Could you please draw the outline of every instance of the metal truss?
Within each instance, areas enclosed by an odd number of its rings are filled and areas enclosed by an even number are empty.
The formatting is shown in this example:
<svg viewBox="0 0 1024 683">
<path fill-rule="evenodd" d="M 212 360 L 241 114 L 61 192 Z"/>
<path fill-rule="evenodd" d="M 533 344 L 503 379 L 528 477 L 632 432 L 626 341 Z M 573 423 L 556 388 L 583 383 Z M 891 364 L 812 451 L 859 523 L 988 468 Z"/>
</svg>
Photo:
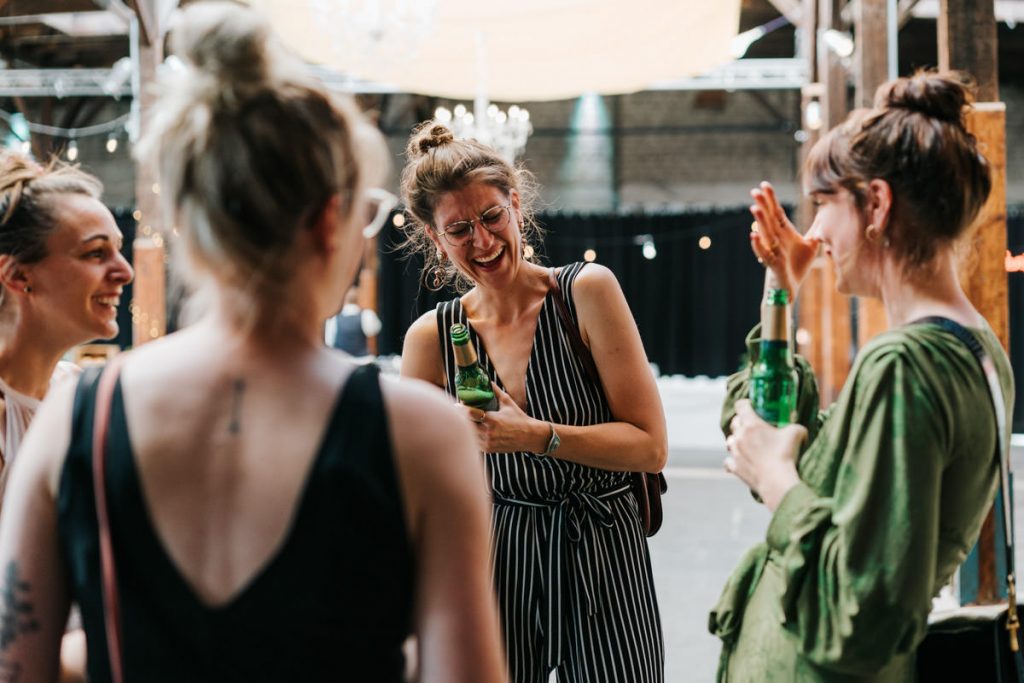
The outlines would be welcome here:
<svg viewBox="0 0 1024 683">
<path fill-rule="evenodd" d="M 131 83 L 120 77 L 111 68 L 78 68 L 74 69 L 0 69 L 0 96 L 9 97 L 58 97 L 106 96 L 115 98 L 130 97 L 132 93 Z"/>
<path fill-rule="evenodd" d="M 647 89 L 654 90 L 775 90 L 800 89 L 809 82 L 809 67 L 806 60 L 795 58 L 777 58 L 775 59 L 744 59 L 736 60 L 698 76 L 653 84 Z"/>
</svg>

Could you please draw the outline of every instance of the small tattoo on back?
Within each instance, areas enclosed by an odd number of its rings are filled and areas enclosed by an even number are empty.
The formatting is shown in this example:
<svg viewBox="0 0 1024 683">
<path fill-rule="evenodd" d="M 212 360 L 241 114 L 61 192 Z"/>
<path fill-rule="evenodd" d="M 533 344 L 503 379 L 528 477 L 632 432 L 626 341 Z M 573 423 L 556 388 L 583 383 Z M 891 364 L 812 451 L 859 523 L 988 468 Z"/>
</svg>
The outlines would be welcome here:
<svg viewBox="0 0 1024 683">
<path fill-rule="evenodd" d="M 235 436 L 241 432 L 240 418 L 242 396 L 246 386 L 244 378 L 237 378 L 233 384 L 233 397 L 231 415 L 231 419 L 229 425 L 229 432 Z"/>
</svg>

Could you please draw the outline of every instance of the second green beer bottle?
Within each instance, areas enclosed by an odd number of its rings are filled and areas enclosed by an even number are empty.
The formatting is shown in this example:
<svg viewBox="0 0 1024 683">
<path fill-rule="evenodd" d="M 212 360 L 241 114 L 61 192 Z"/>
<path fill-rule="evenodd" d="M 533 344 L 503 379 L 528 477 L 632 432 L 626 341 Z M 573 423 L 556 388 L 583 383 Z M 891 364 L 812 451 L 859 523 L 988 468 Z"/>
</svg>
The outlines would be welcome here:
<svg viewBox="0 0 1024 683">
<path fill-rule="evenodd" d="M 460 323 L 451 325 L 450 335 L 458 368 L 455 381 L 458 400 L 465 405 L 487 411 L 498 411 L 498 399 L 491 387 L 490 380 L 479 364 L 477 355 L 466 326 Z"/>
<path fill-rule="evenodd" d="M 798 379 L 794 363 L 790 335 L 790 322 L 788 292 L 784 289 L 768 289 L 762 309 L 762 320 L 761 339 L 758 358 L 751 369 L 749 384 L 749 398 L 755 411 L 766 421 L 776 426 L 790 424 L 795 419 Z"/>
</svg>

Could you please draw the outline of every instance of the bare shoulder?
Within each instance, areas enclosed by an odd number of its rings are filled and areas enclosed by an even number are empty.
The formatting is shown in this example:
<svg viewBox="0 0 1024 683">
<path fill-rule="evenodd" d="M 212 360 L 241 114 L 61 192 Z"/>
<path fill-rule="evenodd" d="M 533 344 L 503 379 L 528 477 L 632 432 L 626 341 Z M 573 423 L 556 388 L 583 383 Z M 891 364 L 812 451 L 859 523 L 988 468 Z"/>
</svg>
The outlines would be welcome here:
<svg viewBox="0 0 1024 683">
<path fill-rule="evenodd" d="M 64 381 L 55 386 L 48 394 L 33 419 L 32 424 L 18 452 L 17 463 L 11 474 L 12 482 L 29 476 L 36 482 L 45 481 L 48 492 L 55 497 L 62 468 L 70 443 L 73 404 L 78 381 Z"/>
<path fill-rule="evenodd" d="M 445 381 L 442 355 L 435 311 L 431 310 L 421 315 L 408 329 L 403 343 L 401 373 L 405 377 L 410 377 L 425 380 L 437 386 L 443 386 Z"/>
<path fill-rule="evenodd" d="M 578 273 L 573 283 L 573 297 L 578 307 L 580 304 L 598 306 L 606 301 L 606 297 L 619 294 L 621 290 L 618 280 L 610 269 L 602 265 L 594 263 L 588 263 Z"/>
<path fill-rule="evenodd" d="M 453 405 L 453 400 L 436 386 L 414 378 L 403 378 L 399 381 L 385 378 L 381 382 L 381 387 L 396 449 L 433 450 L 444 447 L 454 440 L 465 439 L 467 443 L 473 443 L 474 436 L 464 418 Z"/>
</svg>

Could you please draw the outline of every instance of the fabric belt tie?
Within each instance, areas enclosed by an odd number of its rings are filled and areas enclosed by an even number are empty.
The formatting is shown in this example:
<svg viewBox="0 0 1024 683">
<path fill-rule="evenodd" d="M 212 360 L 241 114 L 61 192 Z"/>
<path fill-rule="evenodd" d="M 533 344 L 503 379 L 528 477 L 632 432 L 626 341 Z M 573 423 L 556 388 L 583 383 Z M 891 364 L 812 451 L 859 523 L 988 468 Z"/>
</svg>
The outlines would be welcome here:
<svg viewBox="0 0 1024 683">
<path fill-rule="evenodd" d="M 563 660 L 563 620 L 558 618 L 564 602 L 568 578 L 562 564 L 575 564 L 574 575 L 577 593 L 583 596 L 588 616 L 593 616 L 598 610 L 596 597 L 601 573 L 595 571 L 595 564 L 602 564 L 606 555 L 604 539 L 592 531 L 595 523 L 607 528 L 614 527 L 615 517 L 609 501 L 630 492 L 632 486 L 627 483 L 614 488 L 598 492 L 571 492 L 559 501 L 538 501 L 507 498 L 495 494 L 493 504 L 551 509 L 553 513 L 546 558 L 542 558 L 546 576 L 545 587 L 546 601 L 543 607 L 542 621 L 546 638 L 545 664 L 549 667 L 554 668 Z"/>
</svg>

